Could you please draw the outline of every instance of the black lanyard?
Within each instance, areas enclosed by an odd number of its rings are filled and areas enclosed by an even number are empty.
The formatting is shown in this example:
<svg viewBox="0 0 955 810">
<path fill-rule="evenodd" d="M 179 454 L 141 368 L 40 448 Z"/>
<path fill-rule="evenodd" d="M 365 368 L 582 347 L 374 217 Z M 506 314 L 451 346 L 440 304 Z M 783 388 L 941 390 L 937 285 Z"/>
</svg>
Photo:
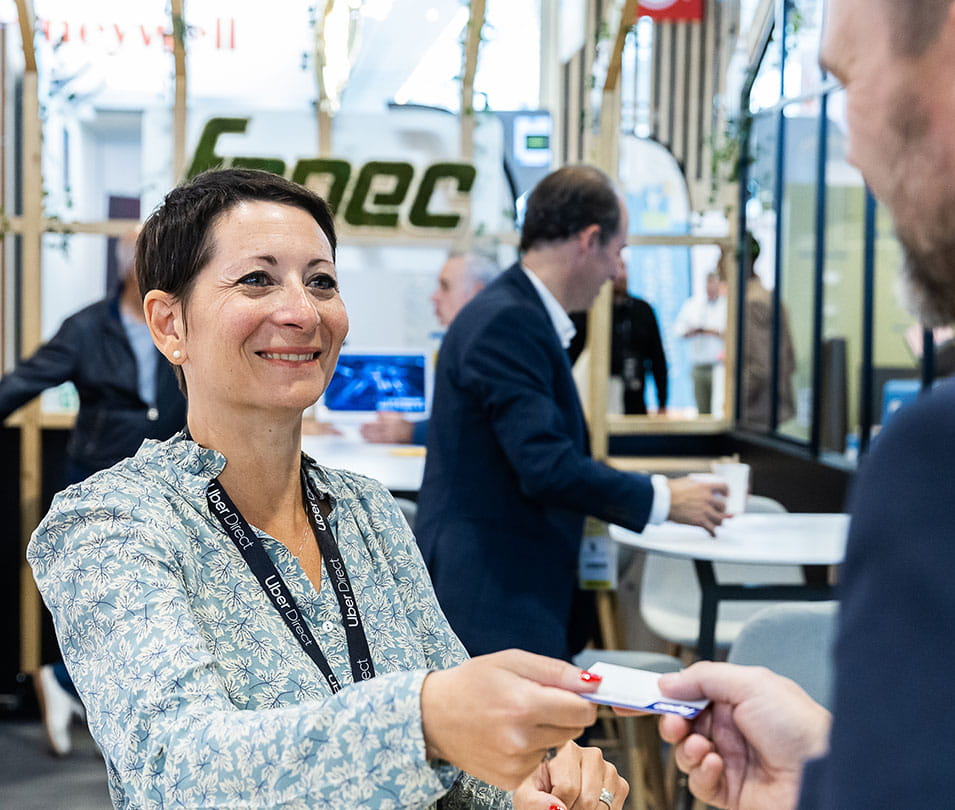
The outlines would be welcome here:
<svg viewBox="0 0 955 810">
<path fill-rule="evenodd" d="M 217 478 L 208 485 L 207 496 L 210 510 L 230 537 L 295 638 L 319 668 L 333 692 L 339 691 L 342 686 L 316 642 L 284 580 L 254 532 L 228 496 Z M 303 469 L 301 473 L 306 512 L 320 549 L 324 565 L 338 600 L 345 628 L 352 673 L 354 682 L 371 679 L 375 674 L 366 637 L 357 604 L 337 542 L 319 508 L 319 501 Z"/>
</svg>

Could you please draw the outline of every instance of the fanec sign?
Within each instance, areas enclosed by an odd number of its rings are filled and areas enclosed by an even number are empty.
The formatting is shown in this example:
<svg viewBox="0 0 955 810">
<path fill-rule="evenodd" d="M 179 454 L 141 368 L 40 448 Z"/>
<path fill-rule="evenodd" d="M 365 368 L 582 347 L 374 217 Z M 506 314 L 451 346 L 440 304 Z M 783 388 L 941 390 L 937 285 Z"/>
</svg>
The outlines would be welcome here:
<svg viewBox="0 0 955 810">
<path fill-rule="evenodd" d="M 333 213 L 353 227 L 398 228 L 403 204 L 410 200 L 406 224 L 423 229 L 454 230 L 461 223 L 462 215 L 449 211 L 434 211 L 432 202 L 439 184 L 453 183 L 459 195 L 468 195 L 476 179 L 476 169 L 472 164 L 457 162 L 443 162 L 430 165 L 416 182 L 413 164 L 402 161 L 370 161 L 357 169 L 357 175 L 352 183 L 353 167 L 347 160 L 328 158 L 302 158 L 292 166 L 290 179 L 305 186 L 318 182 L 327 183 L 326 200 Z M 250 118 L 210 118 L 203 130 L 186 177 L 191 178 L 202 171 L 227 165 L 239 167 L 260 169 L 287 176 L 287 163 L 281 158 L 236 156 L 230 159 L 216 154 L 216 144 L 220 135 L 228 133 L 245 133 Z"/>
</svg>

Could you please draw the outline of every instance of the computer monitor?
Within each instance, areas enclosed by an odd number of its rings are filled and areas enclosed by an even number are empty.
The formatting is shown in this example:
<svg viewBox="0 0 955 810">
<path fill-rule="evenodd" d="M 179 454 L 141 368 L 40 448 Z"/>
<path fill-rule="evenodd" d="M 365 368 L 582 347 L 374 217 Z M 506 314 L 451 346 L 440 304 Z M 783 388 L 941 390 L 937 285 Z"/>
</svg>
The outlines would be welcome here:
<svg viewBox="0 0 955 810">
<path fill-rule="evenodd" d="M 356 349 L 346 348 L 340 354 L 334 375 L 319 403 L 319 408 L 332 421 L 348 420 L 352 417 L 367 419 L 379 411 L 396 411 L 413 420 L 427 417 L 430 413 L 433 379 L 433 350 Z"/>
</svg>

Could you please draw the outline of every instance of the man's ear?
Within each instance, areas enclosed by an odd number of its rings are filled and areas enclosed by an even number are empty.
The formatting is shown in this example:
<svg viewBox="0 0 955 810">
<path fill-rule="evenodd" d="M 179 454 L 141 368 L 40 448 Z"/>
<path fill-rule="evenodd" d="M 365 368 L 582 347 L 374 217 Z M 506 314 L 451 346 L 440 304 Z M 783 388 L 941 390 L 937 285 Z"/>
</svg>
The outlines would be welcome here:
<svg viewBox="0 0 955 810">
<path fill-rule="evenodd" d="M 595 223 L 586 227 L 577 233 L 578 246 L 583 250 L 593 250 L 600 247 L 601 227 Z"/>
<path fill-rule="evenodd" d="M 171 362 L 179 366 L 185 358 L 185 351 L 183 343 L 184 327 L 181 302 L 173 294 L 158 290 L 150 290 L 144 298 L 144 311 L 147 324 L 154 342 L 160 352 Z"/>
</svg>

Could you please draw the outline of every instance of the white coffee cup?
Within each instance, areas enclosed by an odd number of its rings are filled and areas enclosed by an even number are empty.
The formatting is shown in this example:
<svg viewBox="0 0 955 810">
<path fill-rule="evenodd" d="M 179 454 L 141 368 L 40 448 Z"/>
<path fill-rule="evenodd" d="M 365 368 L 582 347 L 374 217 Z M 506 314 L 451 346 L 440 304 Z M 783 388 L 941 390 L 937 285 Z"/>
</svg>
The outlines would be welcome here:
<svg viewBox="0 0 955 810">
<path fill-rule="evenodd" d="M 726 502 L 726 515 L 732 515 L 742 514 L 745 510 L 746 500 L 749 493 L 750 465 L 744 463 L 726 462 L 717 462 L 712 464 L 713 474 L 717 476 L 727 484 L 729 492 Z"/>
</svg>

